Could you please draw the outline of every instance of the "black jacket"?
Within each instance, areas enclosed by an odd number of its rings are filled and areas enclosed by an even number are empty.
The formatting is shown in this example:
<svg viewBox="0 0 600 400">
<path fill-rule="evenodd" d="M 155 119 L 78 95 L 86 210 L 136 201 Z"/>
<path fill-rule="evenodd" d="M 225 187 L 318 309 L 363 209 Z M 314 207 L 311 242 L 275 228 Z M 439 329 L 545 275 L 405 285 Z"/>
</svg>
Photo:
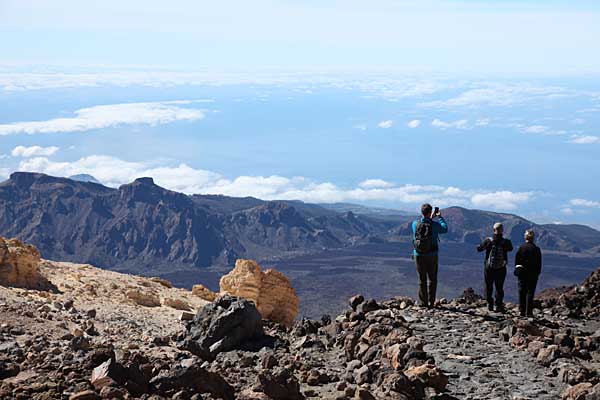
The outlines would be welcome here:
<svg viewBox="0 0 600 400">
<path fill-rule="evenodd" d="M 515 265 L 522 265 L 525 269 L 526 273 L 530 276 L 536 276 L 541 273 L 542 261 L 542 256 L 540 248 L 532 243 L 528 242 L 522 245 L 521 245 L 516 254 L 515 259 Z"/>
<path fill-rule="evenodd" d="M 508 252 L 513 251 L 513 245 L 510 239 L 504 239 L 502 235 L 494 235 L 493 237 L 489 237 L 484 240 L 477 248 L 478 252 L 486 251 L 485 260 L 488 260 L 491 251 L 493 246 L 494 242 L 502 240 L 504 243 L 504 258 L 508 263 Z"/>
</svg>

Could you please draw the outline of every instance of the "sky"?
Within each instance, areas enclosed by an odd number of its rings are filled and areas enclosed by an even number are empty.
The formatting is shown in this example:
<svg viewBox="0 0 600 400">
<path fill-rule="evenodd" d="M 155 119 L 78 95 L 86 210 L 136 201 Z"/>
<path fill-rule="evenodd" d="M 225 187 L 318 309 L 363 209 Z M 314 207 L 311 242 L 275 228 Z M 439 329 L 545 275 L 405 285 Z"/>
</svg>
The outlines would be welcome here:
<svg viewBox="0 0 600 400">
<path fill-rule="evenodd" d="M 311 202 L 349 202 L 415 211 L 424 200 L 443 206 L 455 205 L 520 214 L 541 223 L 582 223 L 600 228 L 600 81 L 600 6 L 596 1 L 326 1 L 140 1 L 0 1 L 0 180 L 19 169 L 61 176 L 88 173 L 114 188 L 141 176 L 151 176 L 163 187 L 187 193 L 215 193 L 271 199 L 298 199 Z"/>
</svg>

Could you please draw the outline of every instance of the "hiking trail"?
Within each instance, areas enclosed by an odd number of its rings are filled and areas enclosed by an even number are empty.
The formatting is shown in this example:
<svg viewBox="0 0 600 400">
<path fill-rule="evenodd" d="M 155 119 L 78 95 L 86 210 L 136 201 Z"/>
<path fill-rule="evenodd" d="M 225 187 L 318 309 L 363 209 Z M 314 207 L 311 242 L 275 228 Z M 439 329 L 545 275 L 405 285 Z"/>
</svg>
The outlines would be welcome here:
<svg viewBox="0 0 600 400">
<path fill-rule="evenodd" d="M 424 309 L 418 310 L 412 309 L 403 315 L 406 320 L 410 322 L 416 336 L 423 338 L 427 344 L 423 347 L 427 353 L 435 357 L 436 363 L 450 378 L 447 395 L 460 399 L 558 399 L 566 386 L 557 377 L 550 377 L 549 370 L 538 364 L 528 352 L 511 347 L 509 343 L 502 340 L 499 334 L 498 324 L 503 320 L 512 316 L 489 313 L 482 307 L 469 312 L 457 308 L 447 307 L 442 309 L 428 310 Z"/>
</svg>

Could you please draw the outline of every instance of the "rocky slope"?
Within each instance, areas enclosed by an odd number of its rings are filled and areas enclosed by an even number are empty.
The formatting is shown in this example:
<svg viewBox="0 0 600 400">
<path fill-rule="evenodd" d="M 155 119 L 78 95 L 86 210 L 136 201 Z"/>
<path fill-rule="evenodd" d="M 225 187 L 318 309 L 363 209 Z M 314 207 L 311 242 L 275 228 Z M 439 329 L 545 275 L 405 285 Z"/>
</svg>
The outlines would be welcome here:
<svg viewBox="0 0 600 400">
<path fill-rule="evenodd" d="M 415 307 L 412 299 L 399 297 L 380 302 L 357 295 L 349 300 L 347 310 L 333 319 L 325 315 L 319 320 L 300 320 L 290 327 L 264 320 L 254 302 L 224 294 L 209 303 L 187 290 L 172 288 L 168 281 L 109 272 L 86 265 L 41 261 L 38 267 L 39 276 L 52 284 L 44 290 L 0 286 L 0 399 L 118 399 L 122 398 L 165 399 L 357 399 L 566 399 L 589 400 L 600 397 L 600 321 L 597 317 L 597 272 L 575 291 L 547 308 L 536 309 L 536 319 L 517 319 L 514 305 L 505 314 L 489 313 L 480 297 L 470 290 L 454 301 L 441 300 L 438 308 L 431 310 Z M 258 267 L 244 260 L 228 284 L 251 297 L 263 286 L 257 278 Z M 250 278 L 244 288 L 243 274 Z"/>
</svg>

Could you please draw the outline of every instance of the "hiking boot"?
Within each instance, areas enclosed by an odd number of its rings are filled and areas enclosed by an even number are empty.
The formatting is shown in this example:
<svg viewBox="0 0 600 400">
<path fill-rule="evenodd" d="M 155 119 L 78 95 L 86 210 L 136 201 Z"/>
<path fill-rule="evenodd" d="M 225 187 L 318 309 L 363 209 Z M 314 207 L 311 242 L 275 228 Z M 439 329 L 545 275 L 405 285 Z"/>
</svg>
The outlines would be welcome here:
<svg viewBox="0 0 600 400">
<path fill-rule="evenodd" d="M 500 305 L 496 307 L 496 312 L 503 313 L 507 312 L 506 311 L 505 307 L 503 306 L 505 305 Z"/>
<path fill-rule="evenodd" d="M 493 304 L 488 304 L 488 310 L 492 312 L 494 311 L 494 309 Z"/>
</svg>

